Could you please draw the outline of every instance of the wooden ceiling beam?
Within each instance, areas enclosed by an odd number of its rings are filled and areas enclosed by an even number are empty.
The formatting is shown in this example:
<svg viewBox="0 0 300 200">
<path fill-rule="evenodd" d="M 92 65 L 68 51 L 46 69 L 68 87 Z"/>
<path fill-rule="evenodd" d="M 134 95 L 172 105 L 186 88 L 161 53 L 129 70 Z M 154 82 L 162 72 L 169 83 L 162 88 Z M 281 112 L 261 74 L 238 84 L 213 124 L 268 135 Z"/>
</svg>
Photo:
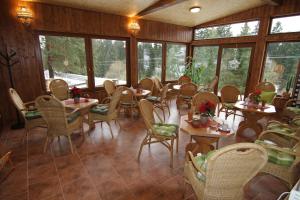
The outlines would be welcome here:
<svg viewBox="0 0 300 200">
<path fill-rule="evenodd" d="M 177 4 L 188 0 L 160 0 L 158 1 L 146 8 L 141 11 L 137 14 L 136 15 L 136 16 L 140 16 L 140 17 L 157 11 L 163 9 Z"/>
<path fill-rule="evenodd" d="M 280 6 L 282 4 L 283 0 L 262 0 L 262 1 L 267 3 L 269 5 L 276 6 Z"/>
</svg>

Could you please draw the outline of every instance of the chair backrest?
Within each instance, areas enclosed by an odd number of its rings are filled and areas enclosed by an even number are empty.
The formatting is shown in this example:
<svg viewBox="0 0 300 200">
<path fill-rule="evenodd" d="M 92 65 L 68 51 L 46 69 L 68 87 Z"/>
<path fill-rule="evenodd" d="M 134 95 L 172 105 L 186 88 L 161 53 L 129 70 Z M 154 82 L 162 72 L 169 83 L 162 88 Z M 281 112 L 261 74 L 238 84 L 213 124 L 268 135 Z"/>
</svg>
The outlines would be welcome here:
<svg viewBox="0 0 300 200">
<path fill-rule="evenodd" d="M 187 83 L 182 85 L 181 86 L 179 92 L 180 95 L 187 96 L 192 96 L 196 94 L 197 93 L 198 87 L 196 84 L 192 83 Z"/>
<path fill-rule="evenodd" d="M 198 109 L 201 103 L 207 103 L 205 102 L 209 101 L 217 106 L 219 102 L 219 98 L 213 93 L 209 92 L 200 92 L 193 96 L 192 103 L 192 105 L 197 109 Z"/>
<path fill-rule="evenodd" d="M 217 84 L 219 79 L 218 76 L 215 76 L 215 77 L 212 81 L 210 84 L 209 82 L 208 89 L 213 90 L 214 90 L 214 89 Z"/>
<path fill-rule="evenodd" d="M 12 101 L 14 105 L 17 109 L 18 111 L 22 113 L 22 111 L 26 109 L 26 105 L 25 107 L 24 103 L 19 95 L 16 91 L 15 89 L 11 88 L 9 88 L 9 94 Z"/>
<path fill-rule="evenodd" d="M 152 125 L 155 121 L 154 114 L 154 109 L 153 104 L 149 101 L 145 99 L 141 99 L 138 103 L 140 110 L 141 114 L 146 125 L 147 129 L 151 129 Z"/>
<path fill-rule="evenodd" d="M 221 94 L 221 102 L 226 103 L 233 103 L 237 101 L 238 101 L 240 93 L 239 89 L 236 87 L 231 85 L 227 85 L 223 87 L 220 92 Z"/>
<path fill-rule="evenodd" d="M 120 102 L 125 103 L 131 103 L 135 101 L 137 101 L 136 98 L 136 97 L 133 90 L 129 88 L 124 86 L 122 90 L 120 101 Z"/>
<path fill-rule="evenodd" d="M 167 84 L 161 88 L 160 93 L 161 100 L 162 100 L 166 99 L 168 90 L 169 88 L 169 83 Z"/>
<path fill-rule="evenodd" d="M 69 98 L 69 87 L 66 81 L 65 81 L 61 79 L 55 79 L 51 81 L 49 85 L 50 92 L 58 99 L 60 100 L 64 100 Z"/>
<path fill-rule="evenodd" d="M 108 96 L 112 96 L 116 89 L 116 86 L 114 82 L 110 80 L 105 80 L 103 84 L 104 87 L 106 92 L 107 92 Z"/>
<path fill-rule="evenodd" d="M 146 79 L 142 79 L 139 84 L 141 85 L 139 86 L 143 89 L 152 91 L 151 92 L 152 95 L 154 85 L 154 81 L 150 78 L 144 78 Z"/>
<path fill-rule="evenodd" d="M 255 89 L 258 89 L 262 91 L 275 92 L 276 89 L 274 85 L 270 82 L 262 82 L 258 84 Z"/>
<path fill-rule="evenodd" d="M 206 174 L 206 178 L 204 192 L 204 199 L 242 199 L 243 195 L 243 191 L 244 185 L 260 171 L 264 166 L 267 162 L 268 158 L 266 150 L 262 147 L 256 144 L 250 143 L 239 143 L 224 147 L 216 151 L 212 156 L 207 158 Z"/>
<path fill-rule="evenodd" d="M 124 89 L 124 87 L 118 87 L 113 94 L 109 103 L 108 109 L 108 113 L 110 113 L 115 112 L 119 103 L 122 93 L 122 92 Z"/>
<path fill-rule="evenodd" d="M 44 120 L 46 121 L 48 129 L 48 132 L 54 133 L 59 135 L 65 132 L 67 128 L 67 118 L 65 108 L 61 101 L 55 97 L 47 95 L 42 95 L 44 96 L 40 96 L 35 100 L 35 104 L 37 108 L 41 114 Z"/>
<path fill-rule="evenodd" d="M 152 95 L 155 96 L 159 96 L 160 92 L 160 90 L 161 90 L 163 86 L 161 82 L 157 77 L 153 77 L 152 80 L 153 78 L 154 85 Z"/>
<path fill-rule="evenodd" d="M 183 85 L 181 84 L 191 83 L 192 81 L 192 80 L 189 76 L 185 75 L 184 75 L 180 77 L 179 76 L 178 83 L 178 84 Z"/>
</svg>

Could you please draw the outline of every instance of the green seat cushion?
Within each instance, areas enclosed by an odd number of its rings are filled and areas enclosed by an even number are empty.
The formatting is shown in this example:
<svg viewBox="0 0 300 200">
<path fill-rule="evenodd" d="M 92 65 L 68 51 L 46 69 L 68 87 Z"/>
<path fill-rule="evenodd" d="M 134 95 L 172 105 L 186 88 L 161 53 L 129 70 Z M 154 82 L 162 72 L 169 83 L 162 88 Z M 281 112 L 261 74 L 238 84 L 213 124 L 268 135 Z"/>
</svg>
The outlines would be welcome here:
<svg viewBox="0 0 300 200">
<path fill-rule="evenodd" d="M 261 101 L 265 101 L 267 103 L 272 103 L 274 96 L 275 98 L 276 93 L 274 92 L 266 91 L 262 91 L 262 94 L 261 92 L 260 97 Z"/>
<path fill-rule="evenodd" d="M 176 136 L 176 133 L 178 129 L 178 126 L 175 124 L 169 124 L 159 123 L 155 123 L 154 125 L 153 123 L 154 132 L 157 134 L 164 136 Z"/>
<path fill-rule="evenodd" d="M 211 151 L 206 154 L 202 154 L 200 155 L 195 157 L 196 164 L 204 171 L 206 171 L 207 163 L 207 159 L 211 157 L 216 151 L 217 150 L 212 150 L 214 151 Z M 197 178 L 202 181 L 205 182 L 206 178 L 205 174 L 204 174 L 200 172 L 197 173 Z"/>
<path fill-rule="evenodd" d="M 291 155 L 287 153 L 283 152 L 273 149 L 266 148 L 268 156 L 268 162 L 270 162 L 279 165 L 283 166 L 288 167 L 292 165 L 295 159 L 295 156 Z M 271 144 L 265 141 L 256 140 L 255 143 L 258 144 Z M 286 149 L 290 150 L 287 148 L 283 148 L 281 149 Z"/>
<path fill-rule="evenodd" d="M 108 113 L 108 105 L 97 105 L 93 107 L 92 107 L 90 111 L 90 112 L 98 114 L 105 115 Z"/>
<path fill-rule="evenodd" d="M 269 130 L 280 133 L 289 134 L 294 134 L 295 132 L 291 129 L 284 126 L 282 126 L 279 124 L 271 124 L 267 126 L 267 130 Z"/>
<path fill-rule="evenodd" d="M 121 102 L 119 103 L 123 106 L 135 106 L 138 104 L 134 101 L 130 102 Z"/>
<path fill-rule="evenodd" d="M 292 121 L 292 124 L 300 127 L 300 119 L 296 119 Z"/>
<path fill-rule="evenodd" d="M 288 107 L 286 108 L 289 112 L 290 111 L 296 114 L 300 114 L 300 108 L 296 107 Z"/>
<path fill-rule="evenodd" d="M 186 100 L 191 100 L 192 98 L 192 96 L 190 96 L 180 95 L 180 97 Z"/>
<path fill-rule="evenodd" d="M 75 112 L 67 116 L 67 122 L 70 123 L 74 122 L 80 115 L 80 112 L 78 111 Z"/>
<path fill-rule="evenodd" d="M 150 96 L 146 97 L 146 99 L 152 102 L 156 102 L 160 101 L 160 97 L 154 96 Z"/>
<path fill-rule="evenodd" d="M 234 109 L 234 107 L 235 103 L 223 103 L 223 106 L 228 109 Z"/>
<path fill-rule="evenodd" d="M 39 111 L 35 110 L 33 111 L 28 111 L 25 113 L 25 117 L 27 120 L 31 120 L 41 118 L 42 117 Z"/>
</svg>

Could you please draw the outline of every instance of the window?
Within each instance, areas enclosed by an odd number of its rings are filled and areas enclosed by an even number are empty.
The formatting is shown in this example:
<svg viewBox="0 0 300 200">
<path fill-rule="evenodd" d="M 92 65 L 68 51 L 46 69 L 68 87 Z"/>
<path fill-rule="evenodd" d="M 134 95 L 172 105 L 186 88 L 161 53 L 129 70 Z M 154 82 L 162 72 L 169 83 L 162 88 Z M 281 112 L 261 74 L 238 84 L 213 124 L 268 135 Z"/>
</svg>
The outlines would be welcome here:
<svg viewBox="0 0 300 200">
<path fill-rule="evenodd" d="M 87 87 L 87 74 L 86 59 L 84 38 L 70 37 L 56 36 L 40 35 L 39 38 L 43 64 L 44 74 L 46 82 L 47 90 L 49 84 L 52 79 L 62 79 L 66 81 L 70 87 L 74 86 L 82 88 Z"/>
<path fill-rule="evenodd" d="M 122 85 L 126 84 L 126 41 L 122 40 L 97 39 L 96 39 L 92 39 L 93 59 L 94 68 L 95 84 L 97 86 L 102 86 L 104 81 L 108 79 L 111 80 L 115 80 L 118 84 L 122 84 Z"/>
<path fill-rule="evenodd" d="M 232 24 L 216 26 L 204 28 L 200 28 L 195 30 L 195 34 L 194 39 L 197 40 L 205 39 L 224 38 L 232 37 L 247 36 L 256 35 L 258 34 L 259 26 L 259 21 L 248 21 L 250 22 L 245 22 Z"/>
<path fill-rule="evenodd" d="M 138 76 L 139 80 L 141 80 L 147 77 L 154 77 L 154 76 L 160 79 L 161 79 L 162 65 L 162 44 L 160 43 L 142 42 L 138 42 Z"/>
<path fill-rule="evenodd" d="M 273 18 L 272 21 L 271 30 L 271 34 L 279 33 L 296 32 L 300 32 L 300 22 L 299 24 L 300 19 L 300 15 L 296 15 L 298 16 L 281 17 L 277 18 Z"/>
<path fill-rule="evenodd" d="M 194 63 L 196 66 L 197 67 L 203 67 L 204 69 L 202 72 L 199 85 L 200 84 L 203 85 L 208 85 L 212 80 L 215 77 L 217 64 L 218 55 L 218 51 L 219 47 L 217 46 L 204 46 L 202 47 L 195 47 L 193 57 Z"/>
<path fill-rule="evenodd" d="M 300 57 L 300 42 L 281 42 L 277 43 L 268 43 L 267 53 L 264 70 L 263 79 L 264 80 L 271 82 L 276 86 L 277 93 L 282 93 L 285 89 L 286 83 L 291 76 L 295 76 L 297 72 L 297 69 L 299 65 Z"/>
<path fill-rule="evenodd" d="M 166 63 L 166 80 L 177 80 L 179 77 L 183 75 L 185 69 L 186 51 L 186 45 L 176 44 L 167 44 Z"/>
</svg>

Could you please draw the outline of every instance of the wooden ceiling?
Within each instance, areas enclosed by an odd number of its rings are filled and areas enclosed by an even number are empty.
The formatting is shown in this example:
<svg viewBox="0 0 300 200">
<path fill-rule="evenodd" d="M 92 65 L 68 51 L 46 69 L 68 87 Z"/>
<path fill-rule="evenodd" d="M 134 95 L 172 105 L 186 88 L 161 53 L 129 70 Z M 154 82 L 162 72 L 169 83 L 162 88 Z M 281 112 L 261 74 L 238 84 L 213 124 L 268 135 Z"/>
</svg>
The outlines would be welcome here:
<svg viewBox="0 0 300 200">
<path fill-rule="evenodd" d="M 192 27 L 197 25 L 203 23 L 220 18 L 236 13 L 252 8 L 260 6 L 268 3 L 268 1 L 275 1 L 273 0 L 25 0 L 25 1 L 46 3 L 50 4 L 59 5 L 83 9 L 103 12 L 132 17 L 139 13 L 142 18 L 151 20 L 164 22 L 174 24 Z M 192 6 L 199 6 L 202 8 L 200 12 L 194 14 L 188 11 Z"/>
</svg>

